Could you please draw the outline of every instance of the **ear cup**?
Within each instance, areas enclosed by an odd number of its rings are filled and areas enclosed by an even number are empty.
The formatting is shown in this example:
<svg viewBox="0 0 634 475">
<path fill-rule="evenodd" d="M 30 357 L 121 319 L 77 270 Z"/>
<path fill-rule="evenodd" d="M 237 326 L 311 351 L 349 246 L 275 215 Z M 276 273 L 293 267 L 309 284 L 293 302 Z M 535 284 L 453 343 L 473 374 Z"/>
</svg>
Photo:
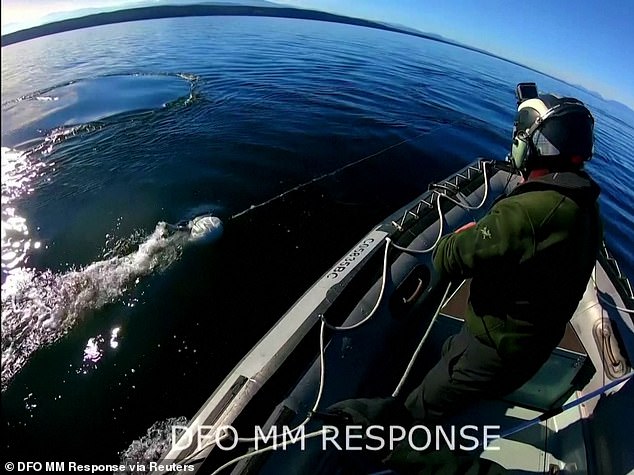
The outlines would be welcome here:
<svg viewBox="0 0 634 475">
<path fill-rule="evenodd" d="M 517 169 L 521 170 L 525 167 L 527 158 L 529 153 L 529 145 L 525 137 L 520 132 L 513 140 L 511 152 L 511 157 L 513 162 Z"/>
</svg>

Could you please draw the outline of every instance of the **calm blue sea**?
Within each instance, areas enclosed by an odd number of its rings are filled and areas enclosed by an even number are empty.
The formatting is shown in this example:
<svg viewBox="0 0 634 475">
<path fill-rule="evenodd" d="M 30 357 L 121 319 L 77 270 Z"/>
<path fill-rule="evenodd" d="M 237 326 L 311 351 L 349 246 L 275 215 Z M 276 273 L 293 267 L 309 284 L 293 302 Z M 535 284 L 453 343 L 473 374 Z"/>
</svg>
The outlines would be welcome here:
<svg viewBox="0 0 634 475">
<path fill-rule="evenodd" d="M 536 72 L 468 50 L 402 34 L 313 21 L 259 18 L 210 17 L 157 20 L 100 27 L 46 37 L 2 48 L 2 412 L 5 423 L 4 452 L 14 459 L 118 462 L 120 453 L 156 423 L 174 417 L 191 417 L 238 360 L 333 262 L 380 220 L 425 190 L 430 181 L 438 180 L 480 156 L 503 159 L 509 147 L 515 105 L 514 86 L 519 81 L 536 81 L 542 91 L 575 96 L 587 103 L 596 117 L 595 157 L 587 167 L 602 187 L 601 201 L 607 242 L 626 273 L 634 278 L 634 186 L 634 112 Z M 226 232 L 217 243 L 191 244 L 179 233 L 170 234 L 164 223 L 177 223 L 208 212 L 223 219 Z"/>
</svg>

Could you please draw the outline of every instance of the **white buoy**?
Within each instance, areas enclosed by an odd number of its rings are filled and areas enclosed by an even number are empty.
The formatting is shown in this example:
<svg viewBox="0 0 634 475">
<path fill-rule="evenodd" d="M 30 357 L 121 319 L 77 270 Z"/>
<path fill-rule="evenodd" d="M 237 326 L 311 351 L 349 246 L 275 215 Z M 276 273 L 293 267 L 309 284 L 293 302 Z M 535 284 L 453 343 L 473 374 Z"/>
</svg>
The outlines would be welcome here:
<svg viewBox="0 0 634 475">
<path fill-rule="evenodd" d="M 223 224 L 220 218 L 210 215 L 201 215 L 193 219 L 187 224 L 190 231 L 190 240 L 199 242 L 202 241 L 207 242 L 214 241 L 222 235 L 223 229 Z"/>
</svg>

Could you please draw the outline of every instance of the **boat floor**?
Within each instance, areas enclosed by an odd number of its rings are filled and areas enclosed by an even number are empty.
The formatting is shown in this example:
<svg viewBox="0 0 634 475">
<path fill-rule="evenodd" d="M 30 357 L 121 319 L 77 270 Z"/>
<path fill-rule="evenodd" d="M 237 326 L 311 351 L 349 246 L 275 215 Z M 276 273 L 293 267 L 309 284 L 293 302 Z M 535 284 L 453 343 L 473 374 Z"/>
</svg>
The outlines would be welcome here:
<svg viewBox="0 0 634 475">
<path fill-rule="evenodd" d="M 513 435 L 493 441 L 487 450 L 482 451 L 480 457 L 497 462 L 514 474 L 535 473 L 587 473 L 588 468 L 580 408 L 573 408 L 555 417 L 534 425 Z M 541 415 L 555 400 L 557 391 L 563 391 L 578 367 L 580 359 L 586 358 L 584 347 L 569 323 L 565 336 L 549 361 L 535 377 L 519 390 L 504 399 L 482 401 L 447 421 L 446 426 L 462 427 L 468 424 L 480 427 L 487 425 L 500 427 L 491 433 L 501 434 Z M 469 281 L 465 281 L 443 307 L 423 351 L 422 357 L 434 362 L 438 359 L 441 346 L 449 335 L 458 331 L 463 322 L 469 294 Z M 569 401 L 576 398 L 574 393 L 565 399 Z M 562 400 L 557 405 L 568 401 Z"/>
</svg>

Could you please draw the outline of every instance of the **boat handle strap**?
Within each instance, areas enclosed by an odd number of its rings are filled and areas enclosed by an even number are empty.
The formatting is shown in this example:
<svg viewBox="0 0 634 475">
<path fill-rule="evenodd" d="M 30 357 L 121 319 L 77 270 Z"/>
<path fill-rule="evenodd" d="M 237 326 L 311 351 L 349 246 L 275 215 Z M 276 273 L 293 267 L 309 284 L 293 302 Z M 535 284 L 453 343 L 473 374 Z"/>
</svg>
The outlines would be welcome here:
<svg viewBox="0 0 634 475">
<path fill-rule="evenodd" d="M 405 304 L 409 304 L 417 299 L 425 288 L 423 280 L 421 278 L 417 278 L 418 282 L 416 289 L 414 291 L 411 296 L 407 298 L 403 297 L 403 301 Z"/>
</svg>

